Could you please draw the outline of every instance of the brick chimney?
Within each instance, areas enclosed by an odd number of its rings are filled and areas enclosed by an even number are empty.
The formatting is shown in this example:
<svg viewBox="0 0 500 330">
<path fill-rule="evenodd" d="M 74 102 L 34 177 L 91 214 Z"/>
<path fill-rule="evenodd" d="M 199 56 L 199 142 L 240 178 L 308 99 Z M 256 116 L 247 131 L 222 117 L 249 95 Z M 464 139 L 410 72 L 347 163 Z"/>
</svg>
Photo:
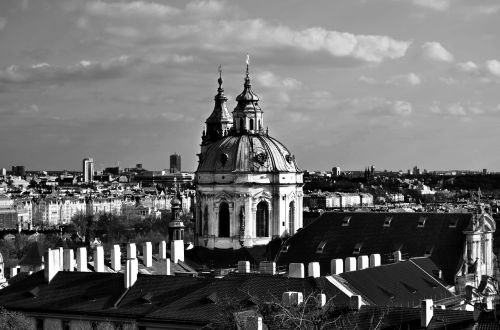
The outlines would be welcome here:
<svg viewBox="0 0 500 330">
<path fill-rule="evenodd" d="M 184 261 L 184 241 L 182 240 L 172 240 L 171 245 L 171 257 L 174 263 L 178 263 L 178 261 Z"/>
<path fill-rule="evenodd" d="M 370 255 L 369 266 L 370 268 L 377 267 L 381 265 L 381 258 L 380 254 L 372 254 Z"/>
<path fill-rule="evenodd" d="M 263 274 L 267 274 L 274 275 L 276 274 L 276 264 L 275 262 L 263 261 L 259 263 L 259 272 Z"/>
<path fill-rule="evenodd" d="M 361 255 L 363 256 L 358 256 L 357 261 L 357 270 L 361 270 L 365 269 L 369 267 L 369 257 L 366 255 Z"/>
<path fill-rule="evenodd" d="M 93 259 L 94 271 L 97 272 L 105 272 L 104 267 L 104 251 L 102 246 L 96 246 L 93 252 Z"/>
<path fill-rule="evenodd" d="M 128 243 L 127 246 L 127 259 L 136 259 L 137 257 L 136 248 L 136 244 L 134 243 Z"/>
<path fill-rule="evenodd" d="M 345 272 L 355 271 L 357 266 L 356 259 L 355 257 L 347 257 L 345 260 Z"/>
<path fill-rule="evenodd" d="M 48 249 L 44 254 L 44 279 L 48 284 L 53 279 L 60 269 L 60 259 L 59 261 L 60 254 L 59 249 L 55 249 L 55 250 Z"/>
<path fill-rule="evenodd" d="M 165 260 L 166 258 L 166 242 L 164 241 L 160 241 L 159 244 L 159 259 L 161 260 Z"/>
<path fill-rule="evenodd" d="M 128 289 L 134 285 L 137 280 L 138 268 L 138 260 L 134 258 L 135 259 L 127 259 L 126 261 L 124 279 L 124 285 L 126 289 Z"/>
<path fill-rule="evenodd" d="M 344 264 L 342 259 L 332 259 L 331 262 L 331 274 L 335 274 L 336 275 L 340 274 L 344 272 Z"/>
<path fill-rule="evenodd" d="M 305 271 L 304 264 L 302 263 L 290 263 L 289 266 L 289 273 L 288 277 L 293 278 L 304 278 L 305 276 Z"/>
<path fill-rule="evenodd" d="M 73 249 L 64 249 L 63 254 L 63 270 L 66 271 L 74 271 L 75 266 L 74 253 Z"/>
<path fill-rule="evenodd" d="M 152 267 L 152 243 L 150 242 L 144 242 L 142 248 L 143 246 L 143 263 L 145 267 Z"/>
<path fill-rule="evenodd" d="M 311 277 L 316 278 L 321 276 L 320 273 L 320 266 L 319 262 L 310 262 L 308 265 L 308 276 Z"/>
<path fill-rule="evenodd" d="M 241 273 L 250 273 L 250 262 L 248 261 L 238 261 L 238 272 Z"/>
</svg>

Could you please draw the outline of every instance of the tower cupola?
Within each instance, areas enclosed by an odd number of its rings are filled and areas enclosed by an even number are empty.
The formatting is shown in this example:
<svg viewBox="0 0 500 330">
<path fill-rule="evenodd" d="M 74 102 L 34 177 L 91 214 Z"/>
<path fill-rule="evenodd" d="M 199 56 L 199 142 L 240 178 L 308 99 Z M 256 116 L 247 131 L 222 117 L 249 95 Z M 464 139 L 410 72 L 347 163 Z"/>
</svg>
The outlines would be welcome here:
<svg viewBox="0 0 500 330">
<path fill-rule="evenodd" d="M 251 80 L 249 73 L 249 57 L 247 54 L 246 69 L 246 73 L 244 81 L 244 90 L 235 98 L 238 103 L 233 112 L 233 130 L 238 134 L 248 133 L 253 134 L 258 134 L 263 133 L 263 112 L 258 104 L 259 98 L 252 90 Z"/>
</svg>

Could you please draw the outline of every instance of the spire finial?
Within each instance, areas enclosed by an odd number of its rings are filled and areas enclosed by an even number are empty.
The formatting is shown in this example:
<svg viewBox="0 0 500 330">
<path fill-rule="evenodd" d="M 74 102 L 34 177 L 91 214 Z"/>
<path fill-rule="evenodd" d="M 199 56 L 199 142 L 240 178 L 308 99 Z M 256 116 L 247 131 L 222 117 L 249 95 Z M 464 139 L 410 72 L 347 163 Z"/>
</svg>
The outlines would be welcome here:
<svg viewBox="0 0 500 330">
<path fill-rule="evenodd" d="M 223 81 L 222 76 L 222 66 L 220 63 L 218 67 L 219 76 L 218 80 L 219 88 L 218 87 L 219 92 L 223 91 L 222 86 Z"/>
<path fill-rule="evenodd" d="M 250 57 L 248 53 L 247 52 L 246 59 L 246 74 L 248 78 L 249 75 L 249 71 Z"/>
</svg>

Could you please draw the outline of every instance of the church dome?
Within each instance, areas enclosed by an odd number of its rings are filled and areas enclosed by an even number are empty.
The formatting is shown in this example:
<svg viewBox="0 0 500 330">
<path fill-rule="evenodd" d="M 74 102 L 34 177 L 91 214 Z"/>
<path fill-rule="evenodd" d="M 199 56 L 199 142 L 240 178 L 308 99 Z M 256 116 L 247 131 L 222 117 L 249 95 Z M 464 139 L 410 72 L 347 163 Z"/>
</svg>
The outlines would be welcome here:
<svg viewBox="0 0 500 330">
<path fill-rule="evenodd" d="M 200 156 L 199 166 L 197 172 L 267 172 L 271 173 L 276 172 L 299 172 L 295 158 L 286 147 L 277 140 L 265 134 L 242 134 L 240 135 L 229 135 L 214 143 L 204 152 Z"/>
</svg>

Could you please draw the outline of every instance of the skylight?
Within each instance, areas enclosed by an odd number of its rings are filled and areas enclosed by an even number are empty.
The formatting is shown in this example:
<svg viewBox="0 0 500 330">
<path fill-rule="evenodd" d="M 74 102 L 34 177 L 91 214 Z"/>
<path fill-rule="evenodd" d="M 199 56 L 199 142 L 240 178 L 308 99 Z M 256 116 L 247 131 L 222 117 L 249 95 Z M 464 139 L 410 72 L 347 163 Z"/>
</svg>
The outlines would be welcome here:
<svg viewBox="0 0 500 330">
<path fill-rule="evenodd" d="M 281 251 L 279 252 L 284 253 L 288 252 L 289 246 L 287 243 L 285 246 L 284 244 L 281 248 Z"/>
<path fill-rule="evenodd" d="M 327 242 L 325 241 L 321 241 L 317 247 L 316 253 L 320 253 L 319 254 L 323 253 L 325 247 Z"/>
<path fill-rule="evenodd" d="M 451 220 L 449 224 L 449 228 L 456 228 L 457 224 L 457 220 Z"/>
<path fill-rule="evenodd" d="M 427 219 L 426 217 L 420 217 L 418 223 L 417 227 L 421 228 L 425 226 L 425 223 Z"/>
<path fill-rule="evenodd" d="M 344 218 L 342 224 L 342 226 L 349 226 L 349 225 L 351 218 L 352 217 L 348 216 Z"/>
<path fill-rule="evenodd" d="M 392 221 L 392 217 L 386 217 L 384 221 L 384 225 L 382 226 L 386 227 L 390 227 Z"/>
<path fill-rule="evenodd" d="M 360 252 L 362 247 L 362 243 L 360 242 L 359 242 L 355 245 L 354 249 L 353 254 L 360 254 Z"/>
</svg>

